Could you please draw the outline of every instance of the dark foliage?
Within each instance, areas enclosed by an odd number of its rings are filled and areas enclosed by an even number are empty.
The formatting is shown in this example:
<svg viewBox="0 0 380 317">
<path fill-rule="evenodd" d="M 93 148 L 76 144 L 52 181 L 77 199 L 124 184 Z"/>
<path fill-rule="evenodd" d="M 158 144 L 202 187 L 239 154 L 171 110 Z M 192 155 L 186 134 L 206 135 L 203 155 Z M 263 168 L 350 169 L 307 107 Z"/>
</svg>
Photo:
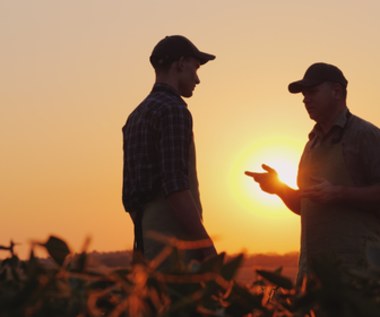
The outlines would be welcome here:
<svg viewBox="0 0 380 317">
<path fill-rule="evenodd" d="M 0 251 L 9 253 L 9 257 L 0 262 L 0 317 L 96 317 L 100 316 L 117 317 L 202 317 L 209 316 L 242 317 L 318 316 L 325 317 L 348 316 L 374 317 L 380 316 L 380 277 L 379 248 L 373 247 L 368 250 L 372 268 L 368 273 L 343 271 L 340 267 L 325 260 L 316 264 L 313 275 L 306 278 L 302 286 L 295 286 L 290 279 L 282 275 L 281 268 L 273 271 L 257 270 L 258 278 L 249 286 L 238 283 L 235 278 L 244 259 L 243 254 L 228 258 L 222 253 L 202 263 L 195 262 L 185 266 L 180 257 L 181 252 L 172 247 L 172 253 L 178 255 L 172 271 L 163 273 L 156 270 L 152 264 L 142 261 L 123 267 L 110 267 L 106 270 L 88 265 L 88 255 L 85 251 L 78 255 L 73 256 L 67 243 L 58 237 L 49 237 L 45 243 L 33 243 L 28 261 L 20 261 L 15 252 L 15 245 L 12 241 L 9 246 L 0 246 Z M 48 265 L 34 256 L 34 250 L 37 246 L 45 249 L 51 260 Z"/>
</svg>

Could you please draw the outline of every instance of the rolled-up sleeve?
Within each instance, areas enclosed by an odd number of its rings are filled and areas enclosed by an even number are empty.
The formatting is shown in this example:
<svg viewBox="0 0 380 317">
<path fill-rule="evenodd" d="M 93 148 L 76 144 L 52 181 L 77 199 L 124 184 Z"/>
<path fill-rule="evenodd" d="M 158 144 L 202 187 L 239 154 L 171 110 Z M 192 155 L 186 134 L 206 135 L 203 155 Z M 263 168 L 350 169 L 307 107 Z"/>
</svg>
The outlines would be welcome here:
<svg viewBox="0 0 380 317">
<path fill-rule="evenodd" d="M 189 152 L 192 139 L 192 117 L 187 107 L 183 105 L 177 106 L 168 106 L 162 111 L 160 121 L 159 150 L 160 168 L 162 183 L 162 188 L 165 195 L 178 191 L 189 189 Z"/>
</svg>

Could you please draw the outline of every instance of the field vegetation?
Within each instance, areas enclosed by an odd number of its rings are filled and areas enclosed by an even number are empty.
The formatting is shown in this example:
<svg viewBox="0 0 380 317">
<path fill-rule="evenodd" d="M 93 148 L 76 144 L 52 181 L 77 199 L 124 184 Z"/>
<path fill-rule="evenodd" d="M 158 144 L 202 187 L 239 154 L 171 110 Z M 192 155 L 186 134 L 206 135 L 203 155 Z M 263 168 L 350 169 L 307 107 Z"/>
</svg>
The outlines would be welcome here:
<svg viewBox="0 0 380 317">
<path fill-rule="evenodd" d="M 314 273 L 303 280 L 301 285 L 294 285 L 294 279 L 283 273 L 283 268 L 267 269 L 256 268 L 251 277 L 242 277 L 242 268 L 255 263 L 254 257 L 247 259 L 244 254 L 229 256 L 222 252 L 202 263 L 195 262 L 185 265 L 181 259 L 181 242 L 169 240 L 166 248 L 159 258 L 149 263 L 140 258 L 132 262 L 126 256 L 124 264 L 112 265 L 108 264 L 96 265 L 94 257 L 85 250 L 79 254 L 73 254 L 64 240 L 51 235 L 44 243 L 36 242 L 32 244 L 29 258 L 21 261 L 16 253 L 16 247 L 13 242 L 6 246 L 0 246 L 0 250 L 8 256 L 0 262 L 0 317 L 157 317 L 203 317 L 207 316 L 234 317 L 284 316 L 373 317 L 380 317 L 380 251 L 376 245 L 368 249 L 368 257 L 372 268 L 367 272 L 345 271 L 337 264 L 324 259 L 314 267 Z M 156 270 L 156 266 L 170 254 L 174 256 L 172 270 L 165 273 Z M 36 248 L 43 248 L 50 258 L 43 260 L 34 256 Z"/>
</svg>

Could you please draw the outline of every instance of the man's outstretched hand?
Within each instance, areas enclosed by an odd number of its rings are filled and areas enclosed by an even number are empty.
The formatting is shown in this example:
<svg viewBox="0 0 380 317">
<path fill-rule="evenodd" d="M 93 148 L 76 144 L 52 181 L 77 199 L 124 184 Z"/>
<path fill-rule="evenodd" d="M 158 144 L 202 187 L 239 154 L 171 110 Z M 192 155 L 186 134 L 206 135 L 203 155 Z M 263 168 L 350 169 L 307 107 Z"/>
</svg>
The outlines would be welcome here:
<svg viewBox="0 0 380 317">
<path fill-rule="evenodd" d="M 269 166 L 265 164 L 262 164 L 262 168 L 267 172 L 262 173 L 247 171 L 246 170 L 245 175 L 252 177 L 260 186 L 262 190 L 268 193 L 272 194 L 276 194 L 283 185 L 283 183 L 279 180 L 277 171 Z"/>
</svg>

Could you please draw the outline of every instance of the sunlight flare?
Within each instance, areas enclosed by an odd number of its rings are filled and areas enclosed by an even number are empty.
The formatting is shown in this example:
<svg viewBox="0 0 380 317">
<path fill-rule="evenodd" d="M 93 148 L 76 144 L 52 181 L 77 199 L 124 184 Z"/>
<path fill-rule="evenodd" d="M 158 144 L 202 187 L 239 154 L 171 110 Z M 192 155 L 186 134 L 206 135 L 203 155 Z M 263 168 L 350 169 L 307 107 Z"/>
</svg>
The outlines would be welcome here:
<svg viewBox="0 0 380 317">
<path fill-rule="evenodd" d="M 292 139 L 279 136 L 273 136 L 265 138 L 258 139 L 248 147 L 244 149 L 238 154 L 232 167 L 229 177 L 230 191 L 243 207 L 253 210 L 264 210 L 277 211 L 283 208 L 283 204 L 279 197 L 263 192 L 255 181 L 248 176 L 244 175 L 244 171 L 265 172 L 260 165 L 264 164 L 269 165 L 278 172 L 279 179 L 288 185 L 293 188 L 297 188 L 297 171 L 300 153 L 303 146 Z"/>
</svg>

